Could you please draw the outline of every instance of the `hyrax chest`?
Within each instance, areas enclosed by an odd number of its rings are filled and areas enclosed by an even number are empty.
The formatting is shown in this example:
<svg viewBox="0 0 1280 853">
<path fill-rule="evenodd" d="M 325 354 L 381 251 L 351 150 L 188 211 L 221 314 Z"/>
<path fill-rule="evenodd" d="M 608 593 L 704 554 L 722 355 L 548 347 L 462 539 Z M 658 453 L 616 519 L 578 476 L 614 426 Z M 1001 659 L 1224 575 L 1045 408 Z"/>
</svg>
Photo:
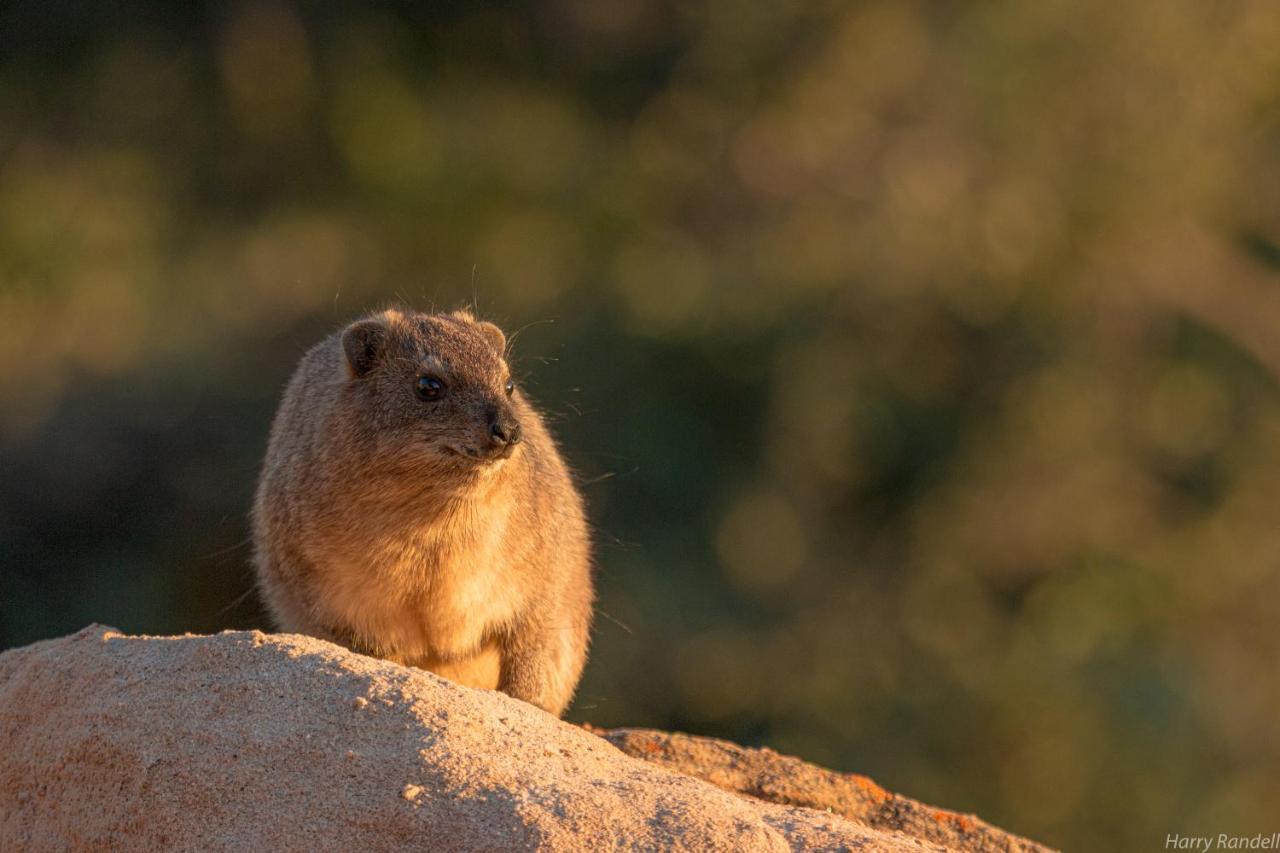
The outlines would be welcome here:
<svg viewBox="0 0 1280 853">
<path fill-rule="evenodd" d="M 510 623 L 521 606 L 521 595 L 504 554 L 501 519 L 488 518 L 484 524 L 425 525 L 419 528 L 368 529 L 369 536 L 362 546 L 334 550 L 315 580 L 323 589 L 317 599 L 326 602 L 330 617 L 383 655 L 408 663 L 418 660 L 456 661 L 474 656 L 491 642 L 495 633 Z"/>
</svg>

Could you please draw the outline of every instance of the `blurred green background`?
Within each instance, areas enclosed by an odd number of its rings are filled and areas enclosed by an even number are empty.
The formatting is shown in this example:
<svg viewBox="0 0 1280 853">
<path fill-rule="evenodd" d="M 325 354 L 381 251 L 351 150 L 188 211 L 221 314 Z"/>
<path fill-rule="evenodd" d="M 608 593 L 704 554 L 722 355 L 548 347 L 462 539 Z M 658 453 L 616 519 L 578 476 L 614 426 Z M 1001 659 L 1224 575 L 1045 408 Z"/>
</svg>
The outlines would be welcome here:
<svg viewBox="0 0 1280 853">
<path fill-rule="evenodd" d="M 0 648 L 70 632 L 93 620 L 153 634 L 267 625 L 251 590 L 246 516 L 277 395 L 304 349 L 348 318 L 396 299 L 421 308 L 470 304 L 518 334 L 518 376 L 548 411 L 583 482 L 597 530 L 601 616 L 574 720 L 673 728 L 766 744 L 1073 849 L 1162 849 L 1167 834 L 1276 832 L 1280 794 L 1280 3 L 641 2 L 200 4 L 57 0 L 0 6 Z"/>
</svg>

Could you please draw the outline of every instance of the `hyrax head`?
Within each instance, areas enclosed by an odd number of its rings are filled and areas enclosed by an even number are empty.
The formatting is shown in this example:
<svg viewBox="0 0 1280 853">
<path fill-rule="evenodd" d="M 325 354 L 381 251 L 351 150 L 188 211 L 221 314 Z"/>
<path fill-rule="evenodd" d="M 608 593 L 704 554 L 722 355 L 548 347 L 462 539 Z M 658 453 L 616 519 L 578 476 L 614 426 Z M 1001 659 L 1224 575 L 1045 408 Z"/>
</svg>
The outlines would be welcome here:
<svg viewBox="0 0 1280 853">
<path fill-rule="evenodd" d="M 523 430 L 516 415 L 517 397 L 505 355 L 506 338 L 497 326 L 466 313 L 428 314 L 390 310 L 354 322 L 342 332 L 344 396 L 364 428 L 380 447 L 401 449 L 429 460 L 482 463 L 508 458 L 519 448 Z"/>
</svg>

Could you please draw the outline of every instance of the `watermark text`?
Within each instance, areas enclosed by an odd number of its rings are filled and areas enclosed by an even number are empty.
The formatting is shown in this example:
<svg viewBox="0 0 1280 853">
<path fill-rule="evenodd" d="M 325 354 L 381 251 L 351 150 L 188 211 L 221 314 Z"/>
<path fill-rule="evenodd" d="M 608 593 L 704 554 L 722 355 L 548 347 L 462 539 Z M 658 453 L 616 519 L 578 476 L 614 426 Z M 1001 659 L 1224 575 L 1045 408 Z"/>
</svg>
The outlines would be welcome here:
<svg viewBox="0 0 1280 853">
<path fill-rule="evenodd" d="M 1237 836 L 1224 833 L 1216 835 L 1194 836 L 1190 835 L 1170 834 L 1166 836 L 1165 849 L 1174 850 L 1196 851 L 1235 850 L 1280 850 L 1280 832 L 1267 835 Z"/>
</svg>

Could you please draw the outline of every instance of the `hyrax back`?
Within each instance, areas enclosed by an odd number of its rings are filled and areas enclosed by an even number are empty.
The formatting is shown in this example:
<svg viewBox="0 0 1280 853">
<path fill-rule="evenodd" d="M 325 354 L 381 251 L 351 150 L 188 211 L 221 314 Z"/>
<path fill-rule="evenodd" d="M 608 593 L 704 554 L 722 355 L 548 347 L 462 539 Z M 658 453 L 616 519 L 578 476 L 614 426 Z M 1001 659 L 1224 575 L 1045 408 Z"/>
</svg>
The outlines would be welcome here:
<svg viewBox="0 0 1280 853">
<path fill-rule="evenodd" d="M 501 330 L 464 312 L 435 315 L 390 310 L 363 318 L 319 343 L 305 355 L 289 383 L 273 425 L 253 511 L 255 558 L 259 586 L 280 629 L 329 639 L 362 652 L 431 670 L 471 686 L 498 689 L 559 715 L 569 703 L 585 662 L 593 601 L 588 535 L 581 498 L 540 415 L 511 380 Z"/>
</svg>

